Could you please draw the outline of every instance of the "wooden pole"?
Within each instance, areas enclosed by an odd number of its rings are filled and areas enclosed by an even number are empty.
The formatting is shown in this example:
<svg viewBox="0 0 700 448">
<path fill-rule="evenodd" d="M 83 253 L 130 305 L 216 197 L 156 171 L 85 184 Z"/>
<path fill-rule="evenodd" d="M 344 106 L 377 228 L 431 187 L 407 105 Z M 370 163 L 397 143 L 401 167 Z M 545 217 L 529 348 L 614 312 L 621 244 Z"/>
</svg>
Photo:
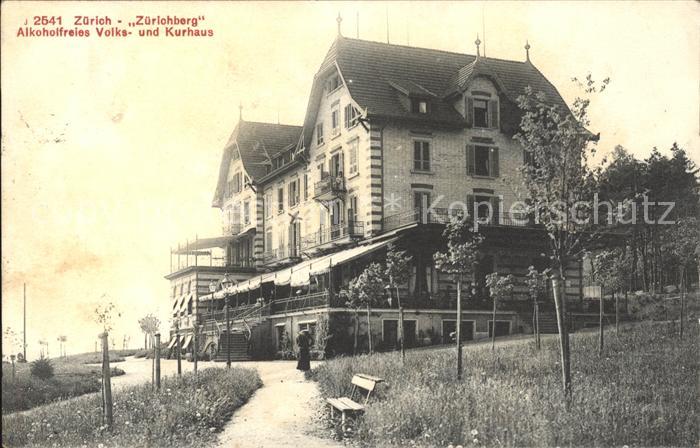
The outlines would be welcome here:
<svg viewBox="0 0 700 448">
<path fill-rule="evenodd" d="M 160 333 L 155 333 L 155 373 L 156 389 L 160 391 L 161 379 L 161 375 L 160 352 Z"/>
<path fill-rule="evenodd" d="M 225 309 L 226 331 L 226 365 L 229 370 L 231 366 L 231 343 L 230 330 L 229 307 L 229 297 L 230 296 L 226 295 L 225 300 Z"/>
<path fill-rule="evenodd" d="M 457 379 L 461 381 L 462 373 L 462 352 L 461 329 L 461 319 L 462 315 L 461 302 L 461 290 L 462 285 L 461 274 L 459 274 L 457 282 L 457 304 L 456 327 L 456 333 L 457 355 Z"/>
<path fill-rule="evenodd" d="M 23 286 L 23 358 L 25 362 L 27 362 L 26 347 L 27 347 L 26 338 L 27 333 L 26 330 L 26 283 L 24 283 Z"/>
<path fill-rule="evenodd" d="M 685 265 L 681 269 L 681 277 L 680 306 L 680 339 L 683 339 L 684 329 L 684 310 L 685 300 L 686 284 L 686 280 Z"/>
<path fill-rule="evenodd" d="M 181 344 L 179 330 L 179 324 L 176 324 L 176 347 L 177 369 L 177 376 L 181 376 L 182 372 L 181 361 Z"/>
<path fill-rule="evenodd" d="M 193 335 L 193 360 L 194 364 L 193 367 L 195 374 L 198 370 L 198 349 L 199 345 L 198 334 L 198 320 L 199 306 L 198 283 L 198 273 L 199 272 L 195 271 L 195 292 L 194 290 L 195 298 L 194 316 Z"/>
<path fill-rule="evenodd" d="M 398 324 L 399 328 L 400 346 L 402 365 L 405 361 L 405 343 L 404 338 L 405 340 L 404 330 L 403 325 L 404 327 L 404 317 L 402 304 L 400 299 L 400 295 L 398 285 L 395 285 L 396 292 L 397 296 L 397 303 L 399 310 L 399 322 Z M 393 284 L 393 278 L 392 281 Z"/>
<path fill-rule="evenodd" d="M 497 299 L 494 295 L 493 300 L 493 305 L 492 322 L 492 326 L 491 330 L 492 336 L 492 345 L 491 349 L 494 350 L 495 348 L 495 335 L 496 317 Z"/>
<path fill-rule="evenodd" d="M 601 290 L 599 302 L 599 355 L 602 356 L 604 348 L 604 327 L 603 329 L 604 321 L 604 308 L 603 289 L 601 285 Z"/>
<path fill-rule="evenodd" d="M 371 306 L 369 300 L 367 303 L 367 309 L 368 331 L 368 349 L 370 356 L 372 353 L 372 341 L 371 320 Z"/>
<path fill-rule="evenodd" d="M 103 401 L 105 422 L 108 427 L 111 428 L 113 421 L 113 409 L 111 387 L 111 374 L 109 360 L 108 334 L 106 331 L 101 335 L 102 339 L 103 362 L 102 365 L 103 389 L 103 395 L 104 403 Z"/>
<path fill-rule="evenodd" d="M 613 295 L 615 307 L 615 328 L 617 334 L 619 331 L 619 303 L 618 294 L 617 294 L 613 291 Z"/>
<path fill-rule="evenodd" d="M 539 305 L 537 300 L 535 300 L 535 320 L 536 342 L 536 349 L 539 350 L 541 349 L 541 342 L 539 324 Z"/>
<path fill-rule="evenodd" d="M 570 370 L 569 337 L 569 331 L 566 319 L 567 318 L 566 309 L 566 300 L 563 287 L 564 288 L 565 282 L 561 272 L 557 272 L 552 279 L 552 284 L 556 308 L 560 347 L 560 355 L 561 359 L 563 388 L 566 397 L 567 409 L 572 391 Z M 558 270 L 562 271 L 564 267 L 560 266 Z"/>
<path fill-rule="evenodd" d="M 12 366 L 12 379 L 14 383 L 15 377 L 15 355 L 10 355 L 11 362 Z"/>
</svg>

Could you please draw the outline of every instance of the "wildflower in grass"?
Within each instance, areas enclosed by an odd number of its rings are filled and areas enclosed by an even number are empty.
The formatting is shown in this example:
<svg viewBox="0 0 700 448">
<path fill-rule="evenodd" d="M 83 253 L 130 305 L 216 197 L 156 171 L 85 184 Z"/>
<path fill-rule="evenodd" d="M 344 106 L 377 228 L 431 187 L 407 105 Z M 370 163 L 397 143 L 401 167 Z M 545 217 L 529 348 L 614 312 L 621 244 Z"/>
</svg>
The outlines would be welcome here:
<svg viewBox="0 0 700 448">
<path fill-rule="evenodd" d="M 474 429 L 472 429 L 470 433 L 473 437 L 477 436 L 479 434 L 478 430 Z"/>
</svg>

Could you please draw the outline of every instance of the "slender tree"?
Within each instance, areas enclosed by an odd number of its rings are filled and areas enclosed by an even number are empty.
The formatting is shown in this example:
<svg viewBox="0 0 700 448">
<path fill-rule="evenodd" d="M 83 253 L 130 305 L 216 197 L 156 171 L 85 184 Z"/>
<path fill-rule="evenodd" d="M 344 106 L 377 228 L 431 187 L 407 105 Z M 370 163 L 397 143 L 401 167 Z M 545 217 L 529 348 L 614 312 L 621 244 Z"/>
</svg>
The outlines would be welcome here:
<svg viewBox="0 0 700 448">
<path fill-rule="evenodd" d="M 389 287 L 394 289 L 396 293 L 399 316 L 398 321 L 398 335 L 400 343 L 401 359 L 405 363 L 405 348 L 404 319 L 403 308 L 400 296 L 399 285 L 405 284 L 409 281 L 412 257 L 407 255 L 405 251 L 399 251 L 393 244 L 389 246 L 386 261 L 386 275 L 388 279 Z"/>
<path fill-rule="evenodd" d="M 514 283 L 514 279 L 513 275 L 501 276 L 496 272 L 486 275 L 486 286 L 488 287 L 490 295 L 493 301 L 492 328 L 491 327 L 492 339 L 492 350 L 495 350 L 496 325 L 496 316 L 498 304 L 504 299 L 512 294 Z"/>
<path fill-rule="evenodd" d="M 371 307 L 375 303 L 384 295 L 384 272 L 381 266 L 377 263 L 370 263 L 365 269 L 357 278 L 351 280 L 346 290 L 341 291 L 341 296 L 346 299 L 346 306 L 355 311 L 355 330 L 354 351 L 357 352 L 357 337 L 359 330 L 359 310 L 365 308 L 367 312 L 368 336 L 368 348 L 370 355 L 372 351 Z"/>
<path fill-rule="evenodd" d="M 541 350 L 541 342 L 539 330 L 539 303 L 540 298 L 546 291 L 546 285 L 549 269 L 540 272 L 532 265 L 528 267 L 528 271 L 526 275 L 526 283 L 529 296 L 533 303 L 533 334 L 535 338 L 535 345 L 537 350 Z"/>
<path fill-rule="evenodd" d="M 461 293 L 463 280 L 469 276 L 473 277 L 478 259 L 479 249 L 484 239 L 478 232 L 474 231 L 473 221 L 470 216 L 459 215 L 452 218 L 446 225 L 443 235 L 447 241 L 447 251 L 434 253 L 434 261 L 437 270 L 450 274 L 455 278 L 457 286 L 456 336 L 457 360 L 456 370 L 458 381 L 462 376 L 462 337 L 461 333 L 462 307 Z"/>
<path fill-rule="evenodd" d="M 589 243 L 594 239 L 597 224 L 594 219 L 593 207 L 596 188 L 596 172 L 589 167 L 589 160 L 595 149 L 596 138 L 585 127 L 589 125 L 587 110 L 591 100 L 578 98 L 574 101 L 572 109 L 549 102 L 543 94 L 528 87 L 518 99 L 518 104 L 523 113 L 519 131 L 515 137 L 527 155 L 528 162 L 521 169 L 521 178 L 528 203 L 527 210 L 546 230 L 550 256 L 554 266 L 553 287 L 559 333 L 562 376 L 562 383 L 568 405 L 571 394 L 571 381 L 568 325 L 563 286 L 566 279 L 566 270 L 571 262 L 580 260 Z M 599 88 L 589 75 L 584 86 L 587 95 L 604 90 L 608 79 Z"/>
</svg>

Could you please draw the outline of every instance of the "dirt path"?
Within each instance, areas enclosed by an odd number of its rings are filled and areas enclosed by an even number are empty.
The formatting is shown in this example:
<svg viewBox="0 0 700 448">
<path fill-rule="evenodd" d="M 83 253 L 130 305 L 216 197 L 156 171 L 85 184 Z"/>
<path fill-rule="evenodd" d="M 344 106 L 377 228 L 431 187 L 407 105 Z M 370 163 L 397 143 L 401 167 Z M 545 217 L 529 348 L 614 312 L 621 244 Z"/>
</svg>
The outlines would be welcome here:
<svg viewBox="0 0 700 448">
<path fill-rule="evenodd" d="M 264 383 L 263 387 L 254 394 L 250 401 L 238 410 L 219 436 L 219 447 L 224 448 L 290 447 L 309 448 L 330 448 L 344 446 L 337 442 L 315 436 L 311 432 L 318 431 L 315 404 L 319 394 L 317 386 L 315 382 L 305 380 L 303 374 L 295 369 L 296 362 L 279 361 L 260 363 L 239 363 L 244 367 L 252 367 L 257 369 Z"/>
</svg>

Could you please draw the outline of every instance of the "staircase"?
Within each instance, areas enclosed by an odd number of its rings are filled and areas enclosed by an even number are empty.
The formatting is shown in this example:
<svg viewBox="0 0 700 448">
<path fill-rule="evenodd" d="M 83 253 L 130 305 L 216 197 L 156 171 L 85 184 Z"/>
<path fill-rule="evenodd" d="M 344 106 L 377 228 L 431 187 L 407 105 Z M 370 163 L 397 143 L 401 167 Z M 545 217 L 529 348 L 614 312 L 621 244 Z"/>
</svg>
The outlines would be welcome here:
<svg viewBox="0 0 700 448">
<path fill-rule="evenodd" d="M 558 334 L 558 328 L 556 316 L 554 313 L 544 313 L 540 312 L 539 315 L 539 328 L 540 334 Z"/>
<path fill-rule="evenodd" d="M 251 358 L 248 352 L 248 342 L 246 338 L 245 333 L 237 331 L 232 331 L 227 338 L 227 333 L 222 332 L 219 339 L 219 348 L 217 353 L 213 360 L 219 362 L 227 362 L 227 351 L 230 346 L 231 361 L 249 361 Z"/>
</svg>

